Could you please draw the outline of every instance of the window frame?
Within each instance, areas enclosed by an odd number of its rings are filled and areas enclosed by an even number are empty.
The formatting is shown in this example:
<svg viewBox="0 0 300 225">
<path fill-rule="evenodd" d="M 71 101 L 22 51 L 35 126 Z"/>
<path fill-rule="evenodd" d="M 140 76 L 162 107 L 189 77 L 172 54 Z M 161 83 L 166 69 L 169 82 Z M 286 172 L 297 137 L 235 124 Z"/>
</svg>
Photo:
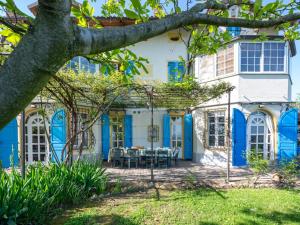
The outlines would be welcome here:
<svg viewBox="0 0 300 225">
<path fill-rule="evenodd" d="M 207 111 L 206 114 L 206 124 L 205 122 L 206 130 L 205 134 L 206 138 L 206 145 L 208 149 L 218 149 L 216 150 L 224 149 L 226 148 L 227 134 L 227 117 L 225 108 L 224 110 L 219 110 Z M 217 114 L 222 113 L 224 114 L 224 146 L 222 146 L 218 145 L 219 141 L 219 136 L 222 136 L 217 134 L 218 130 L 216 127 L 216 124 L 219 124 L 217 123 L 215 123 L 215 134 L 214 133 L 215 141 L 215 145 L 213 146 L 212 147 L 209 143 L 209 137 L 211 136 L 209 132 L 209 126 L 210 128 L 209 119 L 209 114 L 212 113 L 214 114 L 214 117 L 216 122 Z"/>
<path fill-rule="evenodd" d="M 125 126 L 124 121 L 125 115 L 118 113 L 112 113 L 114 114 L 110 114 L 110 142 L 111 148 L 124 148 L 125 146 Z M 122 124 L 122 132 L 120 132 L 118 129 L 117 133 L 123 133 L 122 134 L 122 140 L 123 146 L 119 146 L 120 139 L 117 138 L 115 141 L 113 138 L 113 125 L 117 124 L 113 122 L 113 118 L 114 119 L 117 118 L 118 122 Z M 117 144 L 117 146 L 113 146 L 114 142 L 118 143 Z"/>
<path fill-rule="evenodd" d="M 266 41 L 262 42 L 254 41 L 241 41 L 239 42 L 238 43 L 238 68 L 239 74 L 288 74 L 289 72 L 288 64 L 290 60 L 289 59 L 289 52 L 288 43 L 284 41 Z M 264 49 L 265 43 L 283 43 L 285 44 L 284 49 L 284 54 L 285 52 L 284 59 L 284 70 L 282 71 L 264 71 Z M 245 44 L 262 44 L 262 48 L 261 50 L 262 52 L 260 62 L 260 71 L 256 72 L 257 71 L 248 72 L 250 71 L 242 71 L 241 66 L 241 44 Z"/>
<path fill-rule="evenodd" d="M 73 148 L 76 150 L 79 150 L 79 144 L 82 140 L 82 135 L 86 135 L 87 141 L 86 143 L 83 142 L 82 150 L 83 149 L 85 150 L 89 148 L 90 138 L 90 133 L 89 129 L 85 131 L 84 130 L 83 134 L 76 135 Z M 86 123 L 86 121 L 89 121 L 89 116 L 88 112 L 84 111 L 80 111 L 76 113 L 77 119 L 77 131 L 75 132 L 79 132 L 83 124 L 84 123 Z M 83 121 L 81 117 L 83 115 L 87 116 L 85 121 Z M 74 122 L 75 121 L 71 122 L 74 123 Z M 87 125 L 87 124 L 84 125 L 88 126 Z"/>
</svg>

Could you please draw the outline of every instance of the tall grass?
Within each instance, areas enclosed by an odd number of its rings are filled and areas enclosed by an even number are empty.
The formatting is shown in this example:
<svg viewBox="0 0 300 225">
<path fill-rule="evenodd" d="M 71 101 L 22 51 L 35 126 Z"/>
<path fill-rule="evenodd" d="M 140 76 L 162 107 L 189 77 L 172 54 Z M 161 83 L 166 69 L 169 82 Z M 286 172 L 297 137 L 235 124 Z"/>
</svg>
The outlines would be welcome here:
<svg viewBox="0 0 300 225">
<path fill-rule="evenodd" d="M 18 172 L 14 170 L 10 175 L 0 170 L 0 224 L 45 224 L 45 221 L 55 213 L 57 209 L 67 204 L 79 203 L 94 194 L 98 194 L 102 193 L 106 190 L 107 178 L 104 169 L 95 163 L 91 164 L 86 162 L 77 162 L 71 166 L 52 164 L 46 167 L 40 164 L 35 165 L 28 168 L 25 179 L 23 179 Z"/>
</svg>

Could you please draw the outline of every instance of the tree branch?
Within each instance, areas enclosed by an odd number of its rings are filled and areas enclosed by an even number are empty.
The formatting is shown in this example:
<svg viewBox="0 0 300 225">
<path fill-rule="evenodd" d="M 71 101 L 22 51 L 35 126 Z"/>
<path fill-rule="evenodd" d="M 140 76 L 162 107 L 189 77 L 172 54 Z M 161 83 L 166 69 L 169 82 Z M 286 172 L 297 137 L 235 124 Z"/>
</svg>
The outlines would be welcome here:
<svg viewBox="0 0 300 225">
<path fill-rule="evenodd" d="M 21 27 L 14 24 L 8 21 L 8 19 L 1 17 L 0 18 L 0 24 L 2 24 L 9 28 L 10 29 L 14 32 L 18 34 L 23 35 L 26 33 L 26 30 Z"/>
<path fill-rule="evenodd" d="M 148 39 L 164 33 L 187 25 L 202 24 L 221 26 L 233 26 L 251 28 L 267 28 L 276 26 L 286 22 L 291 22 L 300 19 L 300 13 L 291 14 L 268 20 L 252 20 L 233 18 L 226 18 L 212 15 L 202 14 L 193 10 L 173 15 L 160 19 L 154 20 L 144 23 L 122 27 L 110 27 L 99 29 L 77 27 L 73 28 L 78 31 L 75 32 L 75 55 L 94 54 L 128 46 Z"/>
</svg>

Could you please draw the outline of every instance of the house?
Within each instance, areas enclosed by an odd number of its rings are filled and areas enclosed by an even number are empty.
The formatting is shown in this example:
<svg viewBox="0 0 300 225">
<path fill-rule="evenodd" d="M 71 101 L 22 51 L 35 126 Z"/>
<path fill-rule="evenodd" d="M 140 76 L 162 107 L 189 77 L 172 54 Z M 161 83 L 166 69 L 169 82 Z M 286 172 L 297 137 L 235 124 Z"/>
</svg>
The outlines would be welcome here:
<svg viewBox="0 0 300 225">
<path fill-rule="evenodd" d="M 209 101 L 194 108 L 192 113 L 188 113 L 184 110 L 171 110 L 164 108 L 158 108 L 154 110 L 154 124 L 156 128 L 154 147 L 177 147 L 181 149 L 179 157 L 184 160 L 190 160 L 207 165 L 226 166 L 228 159 L 227 149 L 229 145 L 230 161 L 232 166 L 247 166 L 246 154 L 251 150 L 265 159 L 275 162 L 293 158 L 297 155 L 298 109 L 292 108 L 291 95 L 292 81 L 290 75 L 290 58 L 296 54 L 295 42 L 287 42 L 271 29 L 265 30 L 255 30 L 230 27 L 228 31 L 235 37 L 225 48 L 221 49 L 214 55 L 197 56 L 194 67 L 194 73 L 199 82 L 203 84 L 213 84 L 223 81 L 230 82 L 234 87 L 230 94 L 230 111 L 228 105 L 228 95 Z M 151 113 L 148 108 L 124 108 L 111 108 L 108 113 L 102 115 L 92 128 L 92 134 L 88 133 L 83 135 L 85 148 L 92 140 L 94 148 L 83 152 L 85 157 L 108 159 L 109 149 L 115 147 L 150 146 L 149 133 Z M 71 120 L 62 108 L 53 112 L 49 109 L 49 121 L 44 121 L 38 110 L 39 100 L 35 99 L 25 110 L 25 118 L 26 162 L 30 164 L 39 161 L 47 163 L 52 160 L 46 133 L 50 134 L 51 144 L 59 156 L 68 138 L 67 127 Z M 129 48 L 137 54 L 150 60 L 147 66 L 148 74 L 144 74 L 143 79 L 168 82 L 178 75 L 178 71 L 184 73 L 184 65 L 180 62 L 179 57 L 187 58 L 187 47 L 179 38 L 188 38 L 186 31 L 178 29 L 137 44 Z M 6 127 L 0 131 L 0 158 L 4 167 L 9 167 L 9 157 L 13 149 L 17 165 L 17 156 L 22 138 L 21 131 L 21 117 L 19 116 Z M 98 66 L 91 64 L 83 57 L 76 57 L 70 62 L 89 72 L 99 72 Z M 113 18 L 101 18 L 102 25 L 107 26 L 127 25 L 131 23 L 128 19 Z M 261 31 L 268 34 L 268 41 L 260 41 L 256 39 Z M 84 120 L 87 116 L 86 109 L 82 109 L 78 115 Z M 238 14 L 238 7 L 231 9 L 231 16 Z M 74 158 L 79 154 L 76 150 Z"/>
<path fill-rule="evenodd" d="M 247 166 L 247 155 L 251 151 L 257 156 L 275 163 L 289 160 L 297 156 L 299 151 L 299 135 L 297 140 L 297 135 L 299 128 L 298 110 L 292 107 L 293 103 L 291 97 L 292 80 L 290 74 L 291 57 L 296 55 L 295 43 L 287 41 L 273 29 L 244 29 L 229 27 L 228 29 L 234 38 L 226 47 L 219 50 L 217 54 L 200 56 L 195 61 L 195 75 L 202 84 L 212 84 L 222 81 L 231 83 L 234 87 L 230 95 L 224 95 L 219 99 L 215 99 L 199 106 L 193 113 L 194 124 L 193 147 L 193 160 L 205 164 L 226 167 L 229 158 L 232 166 Z M 231 16 L 237 15 L 239 9 L 236 7 L 231 9 Z M 267 35 L 267 40 L 263 41 L 258 39 L 260 33 Z M 232 146 L 228 155 L 228 145 Z M 227 128 L 232 128 L 229 134 Z"/>
</svg>

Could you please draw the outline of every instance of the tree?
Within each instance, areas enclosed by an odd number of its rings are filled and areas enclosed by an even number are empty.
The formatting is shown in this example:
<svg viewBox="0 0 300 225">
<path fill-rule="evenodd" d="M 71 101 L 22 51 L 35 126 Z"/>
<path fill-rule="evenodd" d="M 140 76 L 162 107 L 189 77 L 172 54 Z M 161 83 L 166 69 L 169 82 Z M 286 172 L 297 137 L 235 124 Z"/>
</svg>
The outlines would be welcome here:
<svg viewBox="0 0 300 225">
<path fill-rule="evenodd" d="M 178 1 L 170 0 L 163 1 L 155 0 L 145 0 L 143 5 L 139 0 L 124 1 L 108 0 L 102 9 L 104 16 L 115 15 L 124 15 L 136 20 L 136 24 L 126 26 L 110 28 L 110 27 L 101 28 L 97 20 L 93 15 L 94 11 L 87 0 L 79 8 L 71 7 L 71 0 L 38 0 L 38 12 L 35 18 L 31 18 L 19 10 L 12 0 L 0 1 L 0 5 L 6 10 L 25 19 L 0 18 L 1 23 L 5 28 L 2 33 L 14 41 L 20 40 L 11 54 L 0 69 L 0 129 L 27 106 L 30 102 L 66 62 L 75 56 L 93 55 L 128 46 L 156 36 L 180 27 L 185 27 L 194 31 L 195 37 L 203 41 L 208 37 L 220 36 L 222 41 L 222 34 L 216 27 L 221 26 L 233 26 L 253 28 L 259 28 L 274 27 L 279 30 L 284 30 L 286 38 L 297 38 L 298 34 L 296 30 L 297 26 L 294 22 L 300 19 L 299 4 L 293 0 L 286 4 L 279 0 L 263 5 L 261 0 L 256 0 L 254 4 L 247 0 L 229 0 L 224 2 L 215 0 L 204 1 L 191 7 L 188 0 L 185 12 L 179 8 Z M 228 18 L 228 9 L 235 4 L 242 8 L 241 18 Z M 171 11 L 165 10 L 165 4 L 172 4 Z M 197 49 L 200 43 L 195 43 L 193 50 Z M 149 18 L 153 11 L 156 18 Z M 71 10 L 77 19 L 71 18 Z M 204 25 L 204 33 L 199 32 Z"/>
</svg>

